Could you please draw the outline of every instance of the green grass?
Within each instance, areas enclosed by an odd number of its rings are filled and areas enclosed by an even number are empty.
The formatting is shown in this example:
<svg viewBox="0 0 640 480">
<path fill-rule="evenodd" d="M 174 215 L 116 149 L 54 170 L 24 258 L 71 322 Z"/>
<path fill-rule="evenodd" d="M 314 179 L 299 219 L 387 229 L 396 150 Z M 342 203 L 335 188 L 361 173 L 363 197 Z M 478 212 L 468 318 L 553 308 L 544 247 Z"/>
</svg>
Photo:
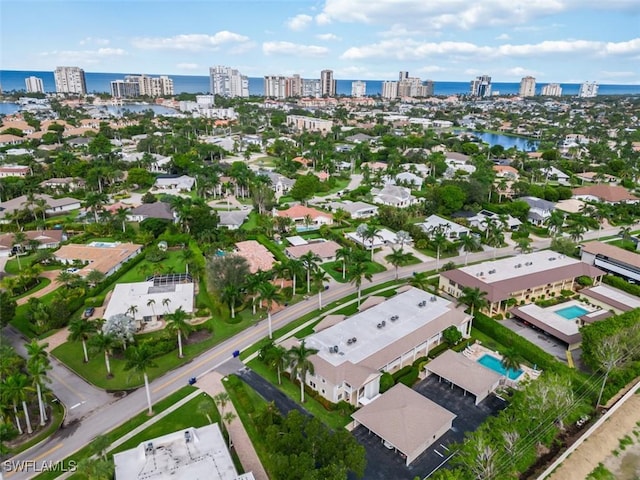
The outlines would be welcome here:
<svg viewBox="0 0 640 480">
<path fill-rule="evenodd" d="M 47 278 L 43 277 L 39 277 L 39 283 L 29 290 L 19 295 L 12 297 L 14 301 L 31 295 L 44 288 L 50 284 L 51 280 Z"/>
<path fill-rule="evenodd" d="M 347 278 L 343 279 L 342 276 L 342 261 L 336 261 L 334 262 L 328 262 L 321 264 L 321 268 L 325 270 L 329 275 L 337 281 L 341 283 L 348 283 L 348 267 L 347 270 Z M 374 274 L 386 271 L 386 269 L 383 265 L 373 262 L 368 261 L 366 264 L 367 268 L 367 272 L 373 275 Z"/>
<path fill-rule="evenodd" d="M 482 345 L 492 350 L 497 351 L 504 351 L 508 350 L 508 348 L 487 335 L 480 331 L 473 326 L 471 332 L 471 337 L 481 342 Z"/>
<path fill-rule="evenodd" d="M 589 475 L 586 480 L 614 480 L 616 479 L 615 475 L 608 470 L 601 462 Z"/>
<path fill-rule="evenodd" d="M 300 403 L 300 387 L 289 380 L 286 376 L 282 375 L 282 384 L 278 386 L 277 377 L 277 373 L 267 367 L 260 361 L 256 359 L 248 363 L 248 366 L 297 403 L 299 404 L 313 415 L 331 428 L 338 429 L 345 427 L 350 422 L 350 417 L 340 415 L 337 411 L 333 412 L 328 411 L 316 400 L 307 394 L 305 394 L 305 403 Z"/>
<path fill-rule="evenodd" d="M 337 193 L 338 192 L 346 188 L 351 180 L 346 179 L 338 178 L 335 181 L 335 186 L 329 190 L 325 192 L 317 192 L 314 196 L 321 197 L 328 196 L 328 195 Z"/>
<path fill-rule="evenodd" d="M 634 242 L 630 240 L 617 239 L 606 243 L 610 244 L 608 245 L 612 245 L 634 252 L 636 252 L 636 246 Z"/>
<path fill-rule="evenodd" d="M 44 440 L 46 438 L 53 434 L 58 430 L 64 419 L 64 411 L 62 405 L 58 402 L 56 403 L 51 403 L 51 416 L 53 416 L 53 420 L 48 427 L 39 433 L 34 437 L 28 441 L 8 450 L 11 456 L 16 455 L 28 449 Z M 35 425 L 35 424 L 32 418 L 32 424 Z"/>
<path fill-rule="evenodd" d="M 163 273 L 185 273 L 185 263 L 181 256 L 181 250 L 170 250 L 166 259 L 156 263 L 149 262 L 145 259 L 141 261 L 135 267 L 131 269 L 118 279 L 118 283 L 129 283 L 145 281 L 147 276 L 145 272 L 145 268 L 148 270 L 148 275 L 152 275 L 159 267 Z"/>
<path fill-rule="evenodd" d="M 423 261 L 417 258 L 412 254 L 408 254 L 407 261 L 401 266 L 406 266 L 419 264 Z M 391 255 L 387 255 L 385 258 L 389 263 L 390 261 Z"/>
<path fill-rule="evenodd" d="M 15 256 L 6 262 L 4 270 L 7 274 L 18 275 L 21 271 L 20 266 L 24 269 L 31 264 L 32 261 L 36 258 L 36 254 L 29 254 L 27 255 L 20 255 L 20 265 L 19 264 L 17 259 Z"/>
<path fill-rule="evenodd" d="M 241 230 L 246 231 L 250 231 L 255 230 L 258 226 L 258 214 L 255 212 L 251 212 L 248 217 L 244 224 L 240 227 Z"/>
<path fill-rule="evenodd" d="M 110 441 L 113 442 L 122 437 L 129 432 L 149 420 L 145 406 L 141 404 L 141 412 L 136 415 L 118 427 L 105 434 Z M 185 386 L 154 405 L 153 410 L 155 414 L 162 412 L 180 400 L 193 392 L 197 388 L 189 386 Z M 90 445 L 89 444 L 63 460 L 65 466 L 69 466 L 69 461 L 73 460 L 77 464 L 80 460 L 91 456 L 92 454 Z M 45 472 L 33 478 L 40 480 L 56 479 L 59 475 L 59 472 Z M 82 477 L 75 476 L 77 479 Z"/>
</svg>

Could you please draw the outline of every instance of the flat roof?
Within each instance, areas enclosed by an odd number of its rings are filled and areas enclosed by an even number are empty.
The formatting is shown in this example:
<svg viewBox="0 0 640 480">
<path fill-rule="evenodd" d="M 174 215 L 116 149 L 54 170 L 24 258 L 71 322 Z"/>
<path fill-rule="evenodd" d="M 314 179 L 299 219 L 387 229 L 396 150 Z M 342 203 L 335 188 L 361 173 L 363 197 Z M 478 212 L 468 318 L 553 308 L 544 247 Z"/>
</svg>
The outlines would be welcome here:
<svg viewBox="0 0 640 480">
<path fill-rule="evenodd" d="M 397 384 L 382 395 L 352 414 L 352 418 L 391 444 L 406 455 L 414 457 L 421 452 L 416 452 L 434 442 L 434 436 L 455 419 L 456 415 L 403 384 Z"/>
<path fill-rule="evenodd" d="M 619 247 L 602 242 L 596 241 L 581 244 L 582 251 L 595 255 L 599 255 L 604 256 L 616 261 L 621 262 L 636 268 L 640 268 L 640 254 L 629 251 Z"/>
<path fill-rule="evenodd" d="M 602 302 L 612 307 L 625 312 L 633 309 L 640 308 L 640 298 L 629 294 L 625 292 L 603 284 L 597 286 L 583 289 L 580 292 L 580 294 Z"/>
<path fill-rule="evenodd" d="M 335 367 L 348 361 L 357 364 L 405 337 L 409 337 L 422 327 L 457 309 L 453 302 L 416 288 L 412 288 L 407 292 L 399 294 L 376 306 L 353 316 L 329 328 L 306 337 L 306 345 L 318 350 L 318 356 Z M 338 345 L 339 353 L 331 353 L 328 349 Z M 346 343 L 353 338 L 358 340 L 354 343 Z M 395 316 L 399 317 L 394 322 L 390 319 Z M 423 301 L 424 307 L 419 306 Z"/>
<path fill-rule="evenodd" d="M 286 240 L 293 246 L 297 246 L 309 244 L 307 243 L 309 242 L 302 237 L 298 235 L 296 235 L 292 236 L 286 237 Z"/>
<path fill-rule="evenodd" d="M 138 307 L 134 317 L 138 319 L 175 312 L 180 307 L 188 314 L 194 312 L 194 283 L 177 283 L 156 287 L 153 281 L 116 284 L 104 313 L 106 319 L 118 314 L 127 314 L 131 306 Z M 167 305 L 163 305 L 165 299 L 171 300 Z M 154 303 L 147 305 L 151 299 Z"/>
<path fill-rule="evenodd" d="M 425 368 L 429 371 L 447 380 L 478 397 L 484 398 L 488 392 L 494 390 L 501 378 L 500 374 L 466 357 L 462 353 L 457 353 L 451 350 L 447 350 L 437 357 L 426 364 Z"/>
<path fill-rule="evenodd" d="M 393 232 L 385 228 L 381 228 L 378 232 L 378 237 L 373 239 L 373 245 L 374 247 L 382 245 L 386 242 L 389 243 L 396 243 L 397 235 Z M 371 239 L 362 240 L 364 239 L 354 231 L 346 233 L 346 236 L 358 243 L 369 248 L 371 247 L 372 241 Z"/>
<path fill-rule="evenodd" d="M 217 423 L 199 428 L 192 427 L 165 435 L 154 439 L 146 440 L 134 448 L 114 455 L 115 473 L 116 480 L 141 480 L 145 479 L 162 480 L 181 479 L 200 480 L 222 480 L 253 479 L 253 474 L 238 475 L 228 448 Z"/>
</svg>

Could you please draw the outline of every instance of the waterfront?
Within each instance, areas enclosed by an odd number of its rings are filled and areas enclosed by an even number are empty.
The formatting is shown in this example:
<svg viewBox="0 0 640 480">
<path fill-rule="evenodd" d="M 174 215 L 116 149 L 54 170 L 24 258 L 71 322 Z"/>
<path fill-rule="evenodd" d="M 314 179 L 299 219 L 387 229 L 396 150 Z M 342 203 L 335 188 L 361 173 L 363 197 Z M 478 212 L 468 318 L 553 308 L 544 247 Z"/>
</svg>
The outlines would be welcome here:
<svg viewBox="0 0 640 480">
<path fill-rule="evenodd" d="M 42 78 L 45 92 L 55 92 L 55 85 L 53 71 L 24 71 L 0 70 L 0 83 L 4 92 L 25 90 L 25 78 L 31 76 Z M 210 88 L 209 75 L 168 75 L 173 79 L 175 93 L 208 93 Z M 110 81 L 124 78 L 125 73 L 108 73 L 86 72 L 87 90 L 91 93 L 110 93 Z M 435 81 L 434 94 L 438 96 L 445 96 L 469 93 L 469 81 Z M 604 84 L 599 86 L 599 95 L 640 95 L 640 85 L 608 85 Z M 495 82 L 492 84 L 494 92 L 498 92 L 502 95 L 516 95 L 519 90 L 519 82 Z M 264 92 L 264 79 L 260 77 L 249 77 L 249 91 L 251 95 L 263 96 Z M 366 80 L 366 93 L 370 96 L 380 95 L 382 91 L 382 80 Z M 336 82 L 338 95 L 351 95 L 351 84 L 353 80 L 338 79 Z M 577 96 L 580 84 L 561 84 L 564 96 Z M 538 94 L 546 82 L 537 83 L 537 89 Z M 158 74 L 149 74 L 155 76 Z"/>
<path fill-rule="evenodd" d="M 481 141 L 490 145 L 490 146 L 499 145 L 503 146 L 505 149 L 514 148 L 514 147 L 521 151 L 536 151 L 539 144 L 539 141 L 530 138 L 499 134 L 495 133 L 474 131 L 458 129 L 454 129 L 455 134 L 465 134 L 475 137 Z"/>
</svg>

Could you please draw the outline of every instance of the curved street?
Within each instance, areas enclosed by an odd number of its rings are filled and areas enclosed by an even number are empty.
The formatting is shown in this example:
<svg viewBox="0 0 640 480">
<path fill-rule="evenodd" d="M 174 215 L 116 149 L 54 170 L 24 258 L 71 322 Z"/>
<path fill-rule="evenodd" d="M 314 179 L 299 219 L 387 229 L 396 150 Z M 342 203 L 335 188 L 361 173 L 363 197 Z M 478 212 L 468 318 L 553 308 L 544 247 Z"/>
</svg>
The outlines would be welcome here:
<svg viewBox="0 0 640 480">
<path fill-rule="evenodd" d="M 64 428 L 43 442 L 9 460 L 15 463 L 21 461 L 53 462 L 60 461 L 91 442 L 93 438 L 116 427 L 147 407 L 144 389 L 139 389 L 119 398 L 98 390 L 77 377 L 54 359 L 51 390 L 66 405 L 69 415 Z M 199 377 L 211 371 L 232 357 L 234 351 L 246 349 L 268 334 L 268 321 L 264 320 L 226 340 L 188 363 L 151 382 L 152 402 L 157 402 L 187 384 L 190 377 Z M 282 327 L 304 315 L 317 309 L 317 296 L 288 307 L 273 315 L 273 330 Z M 323 293 L 323 302 L 327 305 L 355 292 L 356 288 L 349 284 L 342 284 L 332 281 L 328 290 Z M 517 253 L 511 245 L 495 251 L 491 250 L 469 254 L 469 263 L 512 255 Z M 415 272 L 435 270 L 436 260 L 415 265 L 400 268 L 398 272 L 400 279 L 409 277 Z M 373 276 L 372 283 L 363 282 L 363 289 L 395 279 L 395 271 L 391 269 Z M 584 241 L 617 234 L 619 227 L 584 234 Z M 24 479 L 32 477 L 33 472 L 6 472 L 3 478 Z M 539 239 L 530 244 L 533 249 L 544 249 L 550 245 L 551 239 Z M 25 340 L 9 330 L 8 340 L 19 347 Z M 460 264 L 464 263 L 464 255 L 441 260 L 441 264 L 450 261 Z M 69 422 L 69 418 L 80 420 Z"/>
</svg>

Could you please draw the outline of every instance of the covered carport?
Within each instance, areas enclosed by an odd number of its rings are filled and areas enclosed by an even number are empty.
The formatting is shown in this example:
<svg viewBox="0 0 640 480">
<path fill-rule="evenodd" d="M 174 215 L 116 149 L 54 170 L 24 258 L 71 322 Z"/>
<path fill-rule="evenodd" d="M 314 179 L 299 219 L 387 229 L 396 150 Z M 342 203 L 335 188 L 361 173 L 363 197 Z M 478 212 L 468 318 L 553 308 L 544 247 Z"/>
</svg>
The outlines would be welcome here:
<svg viewBox="0 0 640 480">
<path fill-rule="evenodd" d="M 456 415 L 402 384 L 397 384 L 375 400 L 354 413 L 352 417 L 357 425 L 362 425 L 380 438 L 387 448 L 395 449 L 405 458 L 407 466 L 417 458 L 452 427 L 452 423 Z"/>
<path fill-rule="evenodd" d="M 457 386 L 463 390 L 465 395 L 468 392 L 475 396 L 475 404 L 477 405 L 496 389 L 499 385 L 502 375 L 466 357 L 462 353 L 457 353 L 451 350 L 444 351 L 444 353 L 427 363 L 425 367 L 427 375 L 434 374 L 438 376 L 441 380 L 447 380 L 453 386 Z"/>
</svg>

